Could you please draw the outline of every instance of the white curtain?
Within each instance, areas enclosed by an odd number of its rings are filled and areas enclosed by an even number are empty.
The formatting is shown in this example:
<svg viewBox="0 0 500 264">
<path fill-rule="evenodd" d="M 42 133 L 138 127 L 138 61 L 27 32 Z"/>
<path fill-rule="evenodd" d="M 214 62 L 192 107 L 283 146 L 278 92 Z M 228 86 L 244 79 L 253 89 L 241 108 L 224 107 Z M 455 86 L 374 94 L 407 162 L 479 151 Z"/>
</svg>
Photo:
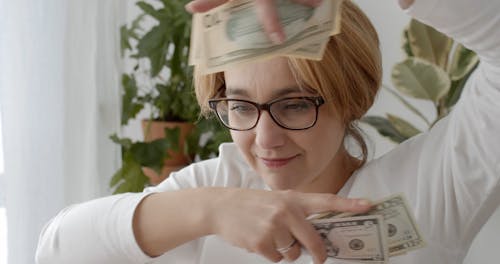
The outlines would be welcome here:
<svg viewBox="0 0 500 264">
<path fill-rule="evenodd" d="M 109 194 L 108 182 L 120 161 L 118 148 L 107 138 L 119 129 L 119 26 L 123 20 L 125 1 L 115 0 L 0 0 L 0 90 L 5 166 L 5 191 L 8 228 L 8 264 L 32 264 L 39 233 L 44 224 L 61 209 L 69 204 Z"/>
</svg>

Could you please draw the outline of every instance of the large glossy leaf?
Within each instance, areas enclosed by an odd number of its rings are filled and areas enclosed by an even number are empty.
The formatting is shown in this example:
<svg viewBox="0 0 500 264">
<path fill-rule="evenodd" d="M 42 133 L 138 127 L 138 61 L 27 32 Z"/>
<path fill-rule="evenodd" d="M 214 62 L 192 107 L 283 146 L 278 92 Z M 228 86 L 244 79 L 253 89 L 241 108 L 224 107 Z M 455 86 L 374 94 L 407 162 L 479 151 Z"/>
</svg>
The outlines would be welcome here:
<svg viewBox="0 0 500 264">
<path fill-rule="evenodd" d="M 471 70 L 464 76 L 461 79 L 453 81 L 452 82 L 451 88 L 447 95 L 445 103 L 445 106 L 449 108 L 453 107 L 458 101 L 464 88 L 467 81 L 474 71 L 475 68 Z M 475 67 L 477 67 L 477 63 Z"/>
<path fill-rule="evenodd" d="M 464 47 L 464 46 L 460 44 L 456 46 L 450 67 L 450 73 L 452 81 L 456 81 L 461 79 L 474 69 L 479 62 L 478 56 L 472 51 Z"/>
<path fill-rule="evenodd" d="M 417 57 L 426 60 L 439 66 L 443 69 L 446 69 L 448 58 L 453 42 L 450 38 L 431 27 L 424 24 L 416 20 L 412 19 L 408 28 L 408 37 L 412 53 Z"/>
<path fill-rule="evenodd" d="M 393 84 L 398 91 L 409 96 L 420 99 L 430 100 L 436 103 L 445 95 L 446 95 L 450 88 L 451 82 L 446 72 L 440 68 L 430 63 L 420 59 L 412 57 L 407 59 L 402 62 L 395 65 L 391 75 Z"/>
<path fill-rule="evenodd" d="M 381 135 L 388 138 L 394 142 L 396 143 L 400 143 L 404 141 L 408 138 L 401 134 L 393 125 L 389 120 L 383 117 L 375 116 L 366 116 L 361 119 L 361 121 L 370 125 L 376 129 Z"/>
<path fill-rule="evenodd" d="M 406 138 L 410 138 L 422 132 L 407 121 L 395 115 L 389 114 L 387 114 L 388 119 L 389 121 L 393 126 L 402 136 Z"/>
</svg>

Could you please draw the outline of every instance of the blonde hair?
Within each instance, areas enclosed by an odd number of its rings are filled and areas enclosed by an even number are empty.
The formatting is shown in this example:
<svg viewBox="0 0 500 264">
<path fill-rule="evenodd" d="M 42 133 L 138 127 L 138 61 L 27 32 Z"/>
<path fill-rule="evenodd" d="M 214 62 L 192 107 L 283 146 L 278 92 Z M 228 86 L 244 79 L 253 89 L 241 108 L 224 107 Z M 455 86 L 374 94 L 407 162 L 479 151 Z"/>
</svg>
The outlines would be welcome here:
<svg viewBox="0 0 500 264">
<path fill-rule="evenodd" d="M 325 99 L 327 105 L 334 109 L 346 128 L 346 137 L 351 136 L 358 144 L 362 152 L 359 167 L 365 163 L 368 155 L 367 147 L 360 130 L 355 126 L 355 121 L 360 119 L 372 105 L 381 83 L 382 74 L 381 59 L 378 36 L 373 26 L 365 14 L 352 1 L 344 1 L 342 6 L 341 33 L 331 37 L 322 60 L 318 61 L 294 58 L 288 58 L 290 69 L 302 84 L 313 89 Z M 195 68 L 195 89 L 198 102 L 204 114 L 209 113 L 208 100 L 216 95 L 224 83 L 224 76 L 223 72 L 207 75 L 201 75 Z"/>
</svg>

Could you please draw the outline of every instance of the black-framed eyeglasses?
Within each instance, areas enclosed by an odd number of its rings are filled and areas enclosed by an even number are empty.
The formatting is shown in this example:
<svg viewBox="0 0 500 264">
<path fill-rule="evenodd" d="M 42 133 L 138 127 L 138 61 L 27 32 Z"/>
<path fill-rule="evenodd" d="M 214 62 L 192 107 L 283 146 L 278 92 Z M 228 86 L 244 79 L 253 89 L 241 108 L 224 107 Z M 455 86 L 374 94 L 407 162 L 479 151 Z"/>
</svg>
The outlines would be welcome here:
<svg viewBox="0 0 500 264">
<path fill-rule="evenodd" d="M 228 128 L 234 130 L 243 131 L 253 129 L 257 124 L 263 110 L 268 111 L 271 117 L 276 124 L 283 128 L 291 130 L 302 130 L 310 128 L 317 122 L 318 112 L 318 108 L 325 103 L 324 99 L 319 96 L 314 97 L 290 97 L 278 99 L 262 104 L 246 100 L 223 98 L 209 100 L 209 107 L 214 110 L 221 123 Z"/>
</svg>

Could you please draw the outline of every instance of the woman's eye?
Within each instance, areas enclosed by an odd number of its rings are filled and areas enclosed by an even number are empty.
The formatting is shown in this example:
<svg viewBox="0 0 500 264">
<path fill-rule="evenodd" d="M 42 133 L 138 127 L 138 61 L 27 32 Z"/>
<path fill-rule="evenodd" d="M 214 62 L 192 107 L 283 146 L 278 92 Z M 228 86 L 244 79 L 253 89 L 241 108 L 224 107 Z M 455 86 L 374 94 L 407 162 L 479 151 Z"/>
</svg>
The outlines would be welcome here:
<svg viewBox="0 0 500 264">
<path fill-rule="evenodd" d="M 244 104 L 234 104 L 230 106 L 230 111 L 235 111 L 241 113 L 246 113 L 250 112 L 254 110 L 254 108 L 248 105 Z"/>
<path fill-rule="evenodd" d="M 284 109 L 287 110 L 296 110 L 294 111 L 308 110 L 311 106 L 311 104 L 307 102 L 289 102 L 284 105 Z"/>
</svg>

